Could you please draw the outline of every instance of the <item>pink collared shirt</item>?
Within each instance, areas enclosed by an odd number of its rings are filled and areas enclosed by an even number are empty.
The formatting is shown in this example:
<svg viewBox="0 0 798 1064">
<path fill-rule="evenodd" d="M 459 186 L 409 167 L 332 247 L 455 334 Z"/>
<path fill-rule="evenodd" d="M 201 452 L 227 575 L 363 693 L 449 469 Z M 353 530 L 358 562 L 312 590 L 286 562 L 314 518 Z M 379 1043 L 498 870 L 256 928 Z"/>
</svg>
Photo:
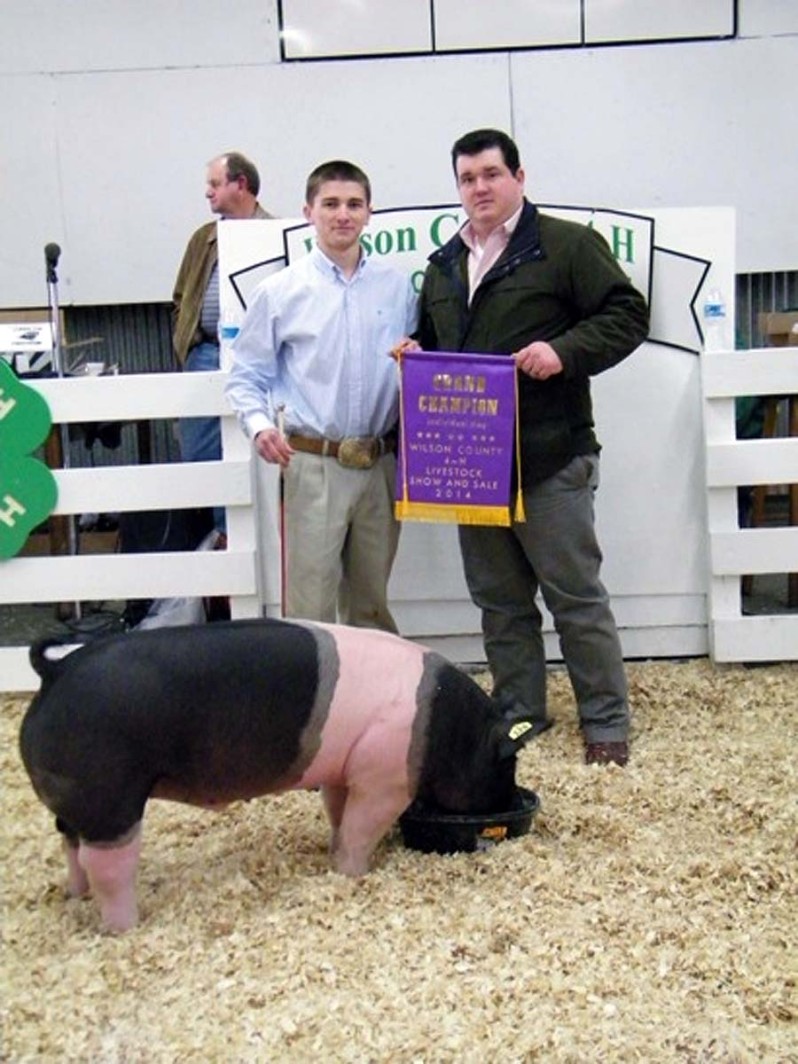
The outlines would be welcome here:
<svg viewBox="0 0 798 1064">
<path fill-rule="evenodd" d="M 482 279 L 499 258 L 507 246 L 519 220 L 523 207 L 523 203 L 512 216 L 493 230 L 481 245 L 469 220 L 460 231 L 460 235 L 469 250 L 468 263 L 469 287 L 469 304 Z"/>
</svg>

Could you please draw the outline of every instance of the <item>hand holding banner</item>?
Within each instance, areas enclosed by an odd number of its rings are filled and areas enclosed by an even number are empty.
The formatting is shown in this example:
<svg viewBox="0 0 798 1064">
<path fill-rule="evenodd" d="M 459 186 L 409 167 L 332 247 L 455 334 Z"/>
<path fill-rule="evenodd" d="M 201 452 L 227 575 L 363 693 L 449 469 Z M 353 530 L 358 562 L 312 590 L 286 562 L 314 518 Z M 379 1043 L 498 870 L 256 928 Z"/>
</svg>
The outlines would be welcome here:
<svg viewBox="0 0 798 1064">
<path fill-rule="evenodd" d="M 514 448 L 518 448 L 517 401 L 517 370 L 511 357 L 475 354 L 413 351 L 399 355 L 400 389 L 400 446 L 395 514 L 397 519 L 505 526 L 511 525 L 510 493 Z M 519 484 L 514 520 L 525 520 Z"/>
</svg>

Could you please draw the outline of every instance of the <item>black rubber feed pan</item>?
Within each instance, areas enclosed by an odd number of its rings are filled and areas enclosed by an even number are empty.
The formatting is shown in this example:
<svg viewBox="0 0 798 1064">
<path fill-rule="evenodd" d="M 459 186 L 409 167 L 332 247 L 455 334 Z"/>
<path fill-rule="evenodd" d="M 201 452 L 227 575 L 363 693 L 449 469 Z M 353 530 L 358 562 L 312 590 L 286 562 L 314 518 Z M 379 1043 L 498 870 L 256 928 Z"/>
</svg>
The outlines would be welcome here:
<svg viewBox="0 0 798 1064">
<path fill-rule="evenodd" d="M 460 852 L 477 852 L 487 850 L 504 840 L 521 836 L 529 832 L 532 820 L 541 807 L 538 795 L 533 791 L 518 787 L 512 809 L 504 812 L 480 815 L 466 814 L 451 814 L 423 807 L 418 803 L 413 803 L 400 818 L 399 823 L 404 845 L 408 848 L 427 853 L 450 854 Z"/>
</svg>

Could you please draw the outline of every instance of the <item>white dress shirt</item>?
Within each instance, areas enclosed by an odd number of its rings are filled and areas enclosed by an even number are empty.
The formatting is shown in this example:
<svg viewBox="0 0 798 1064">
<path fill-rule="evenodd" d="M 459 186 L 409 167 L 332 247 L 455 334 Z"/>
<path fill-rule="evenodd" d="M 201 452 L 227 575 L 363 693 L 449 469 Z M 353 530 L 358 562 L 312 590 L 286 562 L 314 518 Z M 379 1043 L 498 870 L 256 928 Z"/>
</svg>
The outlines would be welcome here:
<svg viewBox="0 0 798 1064">
<path fill-rule="evenodd" d="M 225 394 L 249 436 L 277 425 L 277 411 L 283 406 L 284 432 L 339 440 L 345 436 L 381 436 L 396 424 L 398 413 L 398 370 L 389 353 L 393 345 L 416 328 L 417 299 L 409 276 L 363 252 L 355 273 L 349 279 L 316 245 L 308 255 L 266 279 L 257 287 L 233 347 L 233 359 Z"/>
</svg>

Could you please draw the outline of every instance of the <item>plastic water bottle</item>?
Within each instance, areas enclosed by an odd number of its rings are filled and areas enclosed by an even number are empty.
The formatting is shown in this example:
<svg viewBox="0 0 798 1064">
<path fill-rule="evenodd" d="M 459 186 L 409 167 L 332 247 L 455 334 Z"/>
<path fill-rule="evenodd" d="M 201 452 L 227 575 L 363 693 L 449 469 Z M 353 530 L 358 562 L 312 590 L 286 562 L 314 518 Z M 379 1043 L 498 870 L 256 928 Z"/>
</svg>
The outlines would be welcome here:
<svg viewBox="0 0 798 1064">
<path fill-rule="evenodd" d="M 727 310 L 725 298 L 718 288 L 708 290 L 703 303 L 702 324 L 705 351 L 724 351 L 729 349 L 727 330 Z"/>
<path fill-rule="evenodd" d="M 238 334 L 239 330 L 239 324 L 226 320 L 220 320 L 219 325 L 220 363 L 221 367 L 226 369 L 230 367 L 232 360 L 232 345 Z"/>
<path fill-rule="evenodd" d="M 219 338 L 220 346 L 231 345 L 239 333 L 239 325 L 230 321 L 220 321 L 219 328 Z"/>
</svg>

